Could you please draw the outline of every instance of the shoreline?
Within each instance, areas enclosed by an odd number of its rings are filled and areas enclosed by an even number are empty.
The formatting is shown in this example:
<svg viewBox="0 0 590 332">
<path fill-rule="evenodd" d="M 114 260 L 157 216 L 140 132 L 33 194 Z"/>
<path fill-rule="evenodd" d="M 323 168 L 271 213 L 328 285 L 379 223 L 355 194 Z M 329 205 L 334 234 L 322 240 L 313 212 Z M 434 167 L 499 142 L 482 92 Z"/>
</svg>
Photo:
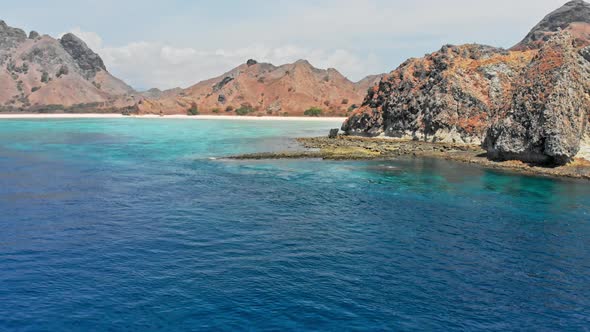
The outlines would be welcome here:
<svg viewBox="0 0 590 332">
<path fill-rule="evenodd" d="M 73 114 L 75 113 L 45 114 L 28 113 L 30 114 L 6 113 L 0 114 L 0 120 L 7 119 L 109 119 L 122 118 L 145 119 L 176 119 L 199 120 L 234 120 L 257 121 L 299 121 L 322 122 L 344 122 L 346 118 L 340 117 L 302 117 L 292 116 L 294 117 L 252 116 L 222 115 L 198 115 L 194 116 L 182 115 L 168 115 L 164 116 L 154 115 L 134 115 L 128 116 L 116 113 L 106 113 L 102 114 L 98 113 Z"/>
<path fill-rule="evenodd" d="M 305 148 L 304 150 L 267 153 L 259 153 L 231 156 L 225 159 L 244 160 L 289 159 L 356 160 L 360 161 L 381 160 L 393 160 L 406 157 L 434 158 L 476 165 L 490 169 L 509 171 L 521 174 L 562 178 L 572 178 L 590 180 L 590 161 L 578 159 L 568 165 L 556 167 L 547 167 L 531 165 L 517 161 L 493 161 L 488 159 L 484 150 L 479 147 L 471 145 L 459 145 L 447 143 L 431 143 L 419 141 L 376 138 L 367 138 L 347 136 L 339 136 L 334 139 L 324 137 L 306 138 L 298 138 L 297 141 Z"/>
</svg>

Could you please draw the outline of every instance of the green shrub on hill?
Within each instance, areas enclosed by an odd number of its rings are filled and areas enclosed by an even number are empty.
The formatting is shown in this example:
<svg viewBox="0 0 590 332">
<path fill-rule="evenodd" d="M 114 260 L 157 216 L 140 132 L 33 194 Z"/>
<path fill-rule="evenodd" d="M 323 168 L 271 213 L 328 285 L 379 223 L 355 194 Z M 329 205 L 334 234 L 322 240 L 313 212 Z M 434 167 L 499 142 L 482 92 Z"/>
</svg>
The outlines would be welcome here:
<svg viewBox="0 0 590 332">
<path fill-rule="evenodd" d="M 241 107 L 235 110 L 235 113 L 240 116 L 244 116 L 249 114 L 255 111 L 254 110 L 252 107 L 246 106 L 241 106 Z"/>
<path fill-rule="evenodd" d="M 191 116 L 195 116 L 200 114 L 199 113 L 198 107 L 196 103 L 193 103 L 187 112 L 187 115 Z"/>
<path fill-rule="evenodd" d="M 307 116 L 314 117 L 318 117 L 322 115 L 323 114 L 323 110 L 321 109 L 316 107 L 312 107 L 304 112 L 304 115 Z"/>
</svg>

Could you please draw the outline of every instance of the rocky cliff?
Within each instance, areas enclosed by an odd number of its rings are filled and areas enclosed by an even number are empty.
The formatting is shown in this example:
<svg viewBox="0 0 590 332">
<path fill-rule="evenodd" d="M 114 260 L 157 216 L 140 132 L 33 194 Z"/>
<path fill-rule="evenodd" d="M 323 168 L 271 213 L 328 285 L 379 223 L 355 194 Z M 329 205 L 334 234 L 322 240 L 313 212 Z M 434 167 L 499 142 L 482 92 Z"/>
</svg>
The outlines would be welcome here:
<svg viewBox="0 0 590 332">
<path fill-rule="evenodd" d="M 354 112 L 341 127 L 345 132 L 352 135 L 371 136 L 382 135 L 420 140 L 475 144 L 483 142 L 491 158 L 504 159 L 519 159 L 523 161 L 564 164 L 576 156 L 585 156 L 588 150 L 588 93 L 590 49 L 583 48 L 590 43 L 584 27 L 590 20 L 590 5 L 580 0 L 570 2 L 544 19 L 523 41 L 509 51 L 482 45 L 445 46 L 440 50 L 421 59 L 410 59 L 384 78 L 366 96 L 361 108 Z"/>
<path fill-rule="evenodd" d="M 390 74 L 382 79 L 380 83 L 370 90 L 361 108 L 354 113 L 341 128 L 349 134 L 369 136 L 384 135 L 403 138 L 461 143 L 480 143 L 484 135 L 493 110 L 501 106 L 511 91 L 512 82 L 533 55 L 533 52 L 511 52 L 501 49 L 480 45 L 470 45 L 456 46 L 446 45 L 438 51 L 420 59 L 410 59 Z"/>
<path fill-rule="evenodd" d="M 6 111 L 38 111 L 69 108 L 89 108 L 86 110 L 109 109 L 132 106 L 136 101 L 133 89 L 109 73 L 100 57 L 90 49 L 82 40 L 71 34 L 66 34 L 59 40 L 46 35 L 42 36 L 32 30 L 28 37 L 23 30 L 9 27 L 4 21 L 0 21 L 0 109 Z"/>
<path fill-rule="evenodd" d="M 314 67 L 308 62 L 304 60 L 280 66 L 249 60 L 248 62 L 218 77 L 204 81 L 186 89 L 145 94 L 153 98 L 137 103 L 137 111 L 141 114 L 186 114 L 188 110 L 196 107 L 201 114 L 234 114 L 238 109 L 241 114 L 258 115 L 303 115 L 306 110 L 313 107 L 322 109 L 322 115 L 343 116 L 359 106 L 368 88 L 378 82 L 381 76 L 373 76 L 356 83 L 350 81 L 334 69 L 321 70 Z"/>
<path fill-rule="evenodd" d="M 488 132 L 484 145 L 490 158 L 504 160 L 516 159 L 528 162 L 538 163 L 565 164 L 580 152 L 581 145 L 589 128 L 590 106 L 590 62 L 583 57 L 589 49 L 578 50 L 575 46 L 577 41 L 568 31 L 554 35 L 544 44 L 515 83 L 515 89 L 510 105 L 502 110 Z"/>
</svg>

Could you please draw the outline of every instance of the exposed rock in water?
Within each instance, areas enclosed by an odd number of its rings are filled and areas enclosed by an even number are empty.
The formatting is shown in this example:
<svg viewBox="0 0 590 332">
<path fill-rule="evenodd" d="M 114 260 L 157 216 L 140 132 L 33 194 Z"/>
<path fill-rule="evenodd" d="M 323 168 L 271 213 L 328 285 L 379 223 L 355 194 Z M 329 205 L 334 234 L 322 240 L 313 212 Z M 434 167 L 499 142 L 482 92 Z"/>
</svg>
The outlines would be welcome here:
<svg viewBox="0 0 590 332">
<path fill-rule="evenodd" d="M 87 77 L 94 77 L 96 73 L 102 70 L 106 70 L 104 63 L 100 56 L 91 50 L 84 41 L 69 32 L 60 39 L 60 42 L 64 49 L 69 53 L 79 66 L 85 73 Z"/>
<path fill-rule="evenodd" d="M 337 128 L 335 129 L 331 129 L 329 133 L 328 138 L 333 139 L 337 138 L 338 136 L 338 134 L 340 130 Z"/>
<path fill-rule="evenodd" d="M 499 120 L 490 128 L 484 144 L 490 158 L 503 160 L 518 159 L 526 162 L 539 163 L 564 164 L 568 162 L 578 154 L 581 142 L 589 125 L 590 107 L 590 63 L 583 56 L 587 51 L 578 52 L 574 46 L 575 40 L 568 32 L 555 35 L 542 47 L 515 85 L 515 91 L 511 106 L 508 110 L 499 114 Z"/>
</svg>

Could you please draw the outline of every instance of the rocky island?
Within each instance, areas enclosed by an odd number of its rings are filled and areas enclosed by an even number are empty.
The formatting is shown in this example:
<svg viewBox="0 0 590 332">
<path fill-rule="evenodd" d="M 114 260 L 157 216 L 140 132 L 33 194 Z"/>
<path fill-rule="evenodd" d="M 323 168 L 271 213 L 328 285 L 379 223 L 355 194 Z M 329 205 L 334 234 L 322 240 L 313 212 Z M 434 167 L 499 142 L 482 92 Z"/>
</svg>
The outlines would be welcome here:
<svg viewBox="0 0 590 332">
<path fill-rule="evenodd" d="M 590 4 L 580 0 L 574 0 L 546 16 L 520 43 L 509 49 L 473 44 L 457 46 L 446 45 L 436 52 L 419 59 L 409 59 L 370 89 L 361 106 L 341 125 L 345 135 L 334 139 L 321 138 L 300 140 L 305 147 L 316 149 L 299 153 L 263 154 L 239 157 L 265 158 L 319 157 L 333 159 L 362 159 L 391 158 L 405 155 L 435 157 L 480 164 L 496 168 L 507 168 L 525 172 L 551 175 L 590 178 L 590 26 Z"/>
</svg>

